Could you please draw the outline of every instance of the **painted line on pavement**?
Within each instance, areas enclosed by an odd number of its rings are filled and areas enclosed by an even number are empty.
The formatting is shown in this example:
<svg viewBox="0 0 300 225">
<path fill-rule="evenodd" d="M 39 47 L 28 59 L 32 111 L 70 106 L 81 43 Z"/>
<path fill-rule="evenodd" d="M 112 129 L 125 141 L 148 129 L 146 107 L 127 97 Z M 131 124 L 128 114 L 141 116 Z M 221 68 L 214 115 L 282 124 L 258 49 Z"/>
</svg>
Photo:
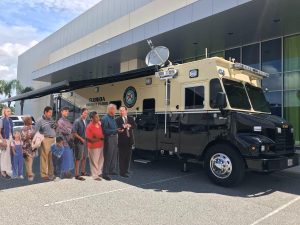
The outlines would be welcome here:
<svg viewBox="0 0 300 225">
<path fill-rule="evenodd" d="M 292 200 L 278 208 L 265 216 L 257 220 L 253 223 L 250 225 L 256 225 L 260 223 L 270 217 L 278 213 L 291 205 L 300 200 L 300 196 L 298 196 L 298 197 Z"/>
<path fill-rule="evenodd" d="M 170 181 L 179 179 L 197 174 L 198 173 L 194 173 L 186 175 L 168 178 L 142 184 L 134 186 L 127 187 L 125 188 L 117 189 L 109 191 L 98 193 L 93 194 L 75 198 L 59 201 L 43 205 L 45 206 L 43 207 L 48 207 L 62 204 L 66 203 L 80 200 L 88 198 L 93 198 L 91 197 L 99 196 L 112 193 L 119 192 L 126 190 L 131 189 L 138 187 L 141 187 L 153 184 L 162 183 Z"/>
</svg>

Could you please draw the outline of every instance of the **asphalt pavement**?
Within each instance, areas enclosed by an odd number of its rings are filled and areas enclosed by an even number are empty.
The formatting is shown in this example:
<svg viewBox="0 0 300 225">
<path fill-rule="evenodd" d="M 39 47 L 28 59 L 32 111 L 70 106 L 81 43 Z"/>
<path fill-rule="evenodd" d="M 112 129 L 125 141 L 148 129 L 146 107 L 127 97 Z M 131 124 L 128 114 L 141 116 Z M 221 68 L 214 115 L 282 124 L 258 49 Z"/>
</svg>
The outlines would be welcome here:
<svg viewBox="0 0 300 225">
<path fill-rule="evenodd" d="M 68 179 L 51 182 L 43 182 L 38 178 L 32 184 L 25 180 L 0 180 L 0 225 L 15 224 L 13 225 L 51 224 L 55 225 L 68 224 L 135 225 L 166 224 L 175 225 L 179 224 L 196 225 L 224 224 L 241 225 L 269 224 L 276 225 L 300 225 L 300 168 L 287 170 L 269 175 L 265 175 L 248 172 L 243 183 L 237 187 L 231 188 L 226 188 L 214 185 L 207 178 L 200 164 L 190 164 L 188 173 L 181 172 L 181 164 L 177 162 L 168 160 L 163 160 L 158 162 L 145 164 L 137 163 L 132 163 L 132 177 L 126 180 L 115 175 L 112 181 L 95 181 L 88 177 L 86 181 L 82 182 L 72 179 Z M 38 164 L 36 160 L 35 165 L 37 170 Z"/>
</svg>

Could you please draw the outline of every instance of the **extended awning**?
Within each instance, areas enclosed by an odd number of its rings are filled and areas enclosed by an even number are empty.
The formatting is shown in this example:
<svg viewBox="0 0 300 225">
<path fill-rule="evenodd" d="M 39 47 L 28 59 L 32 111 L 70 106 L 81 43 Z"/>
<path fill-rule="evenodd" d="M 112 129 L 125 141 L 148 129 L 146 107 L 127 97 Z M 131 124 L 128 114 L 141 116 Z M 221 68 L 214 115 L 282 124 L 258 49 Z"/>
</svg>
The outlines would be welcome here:
<svg viewBox="0 0 300 225">
<path fill-rule="evenodd" d="M 156 70 L 155 66 L 143 68 L 113 75 L 109 77 L 92 79 L 88 80 L 74 81 L 70 82 L 68 81 L 64 81 L 45 87 L 38 89 L 22 94 L 6 99 L 0 101 L 0 103 L 3 103 L 16 101 L 32 99 L 41 97 L 46 96 L 52 94 L 68 92 L 78 89 L 87 87 L 91 87 L 109 83 L 131 79 L 152 75 L 154 74 Z"/>
</svg>

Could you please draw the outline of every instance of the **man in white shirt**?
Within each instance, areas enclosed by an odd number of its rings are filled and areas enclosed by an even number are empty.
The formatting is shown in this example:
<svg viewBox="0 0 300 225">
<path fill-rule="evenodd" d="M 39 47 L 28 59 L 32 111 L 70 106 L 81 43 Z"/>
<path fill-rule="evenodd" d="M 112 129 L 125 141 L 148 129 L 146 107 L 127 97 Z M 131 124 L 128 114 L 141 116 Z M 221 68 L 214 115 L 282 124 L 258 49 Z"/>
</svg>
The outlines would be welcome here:
<svg viewBox="0 0 300 225">
<path fill-rule="evenodd" d="M 133 117 L 128 116 L 128 112 L 126 107 L 125 106 L 121 106 L 119 110 L 121 116 L 116 119 L 116 122 L 119 129 L 118 139 L 119 155 L 119 162 L 120 176 L 125 177 L 129 177 L 129 169 L 132 152 L 132 146 L 134 143 L 134 138 L 133 129 L 135 129 L 135 122 L 133 118 Z"/>
</svg>

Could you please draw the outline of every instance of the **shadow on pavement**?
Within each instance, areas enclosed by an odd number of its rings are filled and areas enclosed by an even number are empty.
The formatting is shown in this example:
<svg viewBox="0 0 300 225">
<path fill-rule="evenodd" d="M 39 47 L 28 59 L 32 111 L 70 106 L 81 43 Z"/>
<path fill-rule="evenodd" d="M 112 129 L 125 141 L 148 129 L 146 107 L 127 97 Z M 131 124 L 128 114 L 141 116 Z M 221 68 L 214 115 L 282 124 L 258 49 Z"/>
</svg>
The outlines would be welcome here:
<svg viewBox="0 0 300 225">
<path fill-rule="evenodd" d="M 183 192 L 206 193 L 216 193 L 222 195 L 235 196 L 247 198 L 255 198 L 267 195 L 278 191 L 298 195 L 300 195 L 300 174 L 283 171 L 268 175 L 264 174 L 259 174 L 251 172 L 247 172 L 244 181 L 239 185 L 235 187 L 227 188 L 215 185 L 208 179 L 201 165 L 199 164 L 189 164 L 190 172 L 184 173 L 180 171 L 182 164 L 175 161 L 170 161 L 164 160 L 158 162 L 147 164 L 143 164 L 133 163 L 132 167 L 133 173 L 131 178 L 125 179 L 117 177 L 117 180 L 136 186 L 143 189 L 151 189 L 158 192 L 162 191 L 167 192 Z M 158 182 L 151 182 L 151 177 Z"/>
<path fill-rule="evenodd" d="M 33 182 L 28 181 L 26 176 L 25 175 L 26 170 L 24 165 L 24 178 L 23 180 L 19 179 L 6 179 L 1 177 L 0 180 L 0 191 L 3 190 L 8 189 L 21 187 L 26 186 L 33 185 L 41 183 L 53 182 L 51 181 L 46 181 L 46 182 L 41 178 L 40 173 L 40 158 L 38 157 L 39 158 L 35 158 L 33 164 L 33 173 L 35 174 L 35 178 Z M 89 164 L 87 159 L 86 168 L 87 166 L 87 171 L 89 171 Z M 72 174 L 74 174 L 74 171 L 72 171 Z"/>
<path fill-rule="evenodd" d="M 210 193 L 247 198 L 258 198 L 278 191 L 298 195 L 300 195 L 300 173 L 294 173 L 287 171 L 283 171 L 268 175 L 258 174 L 251 172 L 247 172 L 244 181 L 239 186 L 228 188 L 215 185 L 208 179 L 202 167 L 203 165 L 190 163 L 189 166 L 190 172 L 186 173 L 181 172 L 182 164 L 173 160 L 162 160 L 157 162 L 146 164 L 132 163 L 132 173 L 129 179 L 113 176 L 112 179 L 143 189 L 152 190 L 158 192 L 177 192 Z M 34 162 L 34 171 L 36 174 L 36 179 L 32 182 L 28 182 L 26 179 L 22 180 L 12 180 L 0 179 L 0 191 L 6 189 L 21 187 L 45 182 L 40 178 L 39 171 L 39 159 L 37 158 Z M 101 183 L 101 185 L 105 185 L 105 182 Z M 89 168 L 87 162 L 87 169 Z"/>
</svg>

